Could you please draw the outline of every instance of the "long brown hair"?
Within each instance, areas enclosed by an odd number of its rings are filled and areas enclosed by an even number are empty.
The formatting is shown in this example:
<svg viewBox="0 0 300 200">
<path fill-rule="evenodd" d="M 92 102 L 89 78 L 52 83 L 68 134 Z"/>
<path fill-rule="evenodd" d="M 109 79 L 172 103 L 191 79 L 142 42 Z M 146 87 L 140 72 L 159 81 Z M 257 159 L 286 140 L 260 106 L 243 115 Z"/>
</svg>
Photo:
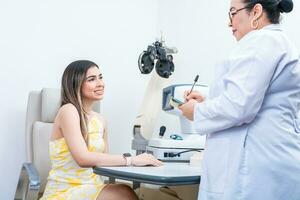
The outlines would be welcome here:
<svg viewBox="0 0 300 200">
<path fill-rule="evenodd" d="M 86 74 L 89 68 L 94 67 L 100 68 L 98 66 L 98 65 L 91 61 L 85 60 L 80 60 L 72 62 L 68 65 L 63 74 L 61 82 L 61 89 L 62 87 L 61 94 L 61 106 L 62 106 L 69 103 L 73 104 L 76 108 L 80 117 L 80 126 L 83 138 L 85 139 L 86 143 L 88 142 L 88 138 L 87 121 L 87 113 L 84 109 L 82 101 L 81 91 L 82 85 L 86 77 Z"/>
</svg>

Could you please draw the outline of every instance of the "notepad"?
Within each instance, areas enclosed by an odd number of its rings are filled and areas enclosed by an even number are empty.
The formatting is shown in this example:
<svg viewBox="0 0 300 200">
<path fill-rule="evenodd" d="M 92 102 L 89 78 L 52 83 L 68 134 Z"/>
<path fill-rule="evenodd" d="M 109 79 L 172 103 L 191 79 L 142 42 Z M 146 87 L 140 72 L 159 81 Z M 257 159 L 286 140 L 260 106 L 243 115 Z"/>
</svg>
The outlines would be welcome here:
<svg viewBox="0 0 300 200">
<path fill-rule="evenodd" d="M 169 103 L 170 105 L 177 108 L 183 104 L 185 104 L 183 102 L 179 100 L 172 97 L 171 96 Z"/>
</svg>

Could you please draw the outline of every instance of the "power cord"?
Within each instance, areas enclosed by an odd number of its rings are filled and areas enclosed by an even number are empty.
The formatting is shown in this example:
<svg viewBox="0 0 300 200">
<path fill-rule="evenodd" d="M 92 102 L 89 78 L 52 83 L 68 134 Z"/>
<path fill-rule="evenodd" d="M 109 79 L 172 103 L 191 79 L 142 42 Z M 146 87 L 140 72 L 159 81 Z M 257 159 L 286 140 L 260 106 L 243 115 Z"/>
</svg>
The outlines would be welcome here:
<svg viewBox="0 0 300 200">
<path fill-rule="evenodd" d="M 173 152 L 168 153 L 168 157 L 174 157 L 179 156 L 184 153 L 195 151 L 197 152 L 201 152 L 205 149 L 191 149 L 183 151 L 176 153 L 171 153 Z"/>
</svg>

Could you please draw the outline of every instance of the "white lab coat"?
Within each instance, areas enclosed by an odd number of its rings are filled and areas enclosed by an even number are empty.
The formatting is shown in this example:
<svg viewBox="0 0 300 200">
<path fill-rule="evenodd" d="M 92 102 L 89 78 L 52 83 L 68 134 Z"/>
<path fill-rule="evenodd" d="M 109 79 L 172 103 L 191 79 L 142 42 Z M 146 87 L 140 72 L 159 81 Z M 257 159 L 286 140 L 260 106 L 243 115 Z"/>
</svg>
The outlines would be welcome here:
<svg viewBox="0 0 300 200">
<path fill-rule="evenodd" d="M 262 29 L 250 32 L 241 39 L 226 61 L 217 66 L 215 80 L 211 86 L 209 96 L 205 102 L 196 105 L 194 113 L 194 124 L 197 131 L 201 134 L 207 134 L 206 145 L 202 167 L 203 171 L 199 192 L 198 199 L 203 200 L 300 200 L 300 121 L 297 117 L 297 113 L 300 107 L 300 68 L 298 52 L 283 33 L 278 25 L 269 25 Z"/>
</svg>

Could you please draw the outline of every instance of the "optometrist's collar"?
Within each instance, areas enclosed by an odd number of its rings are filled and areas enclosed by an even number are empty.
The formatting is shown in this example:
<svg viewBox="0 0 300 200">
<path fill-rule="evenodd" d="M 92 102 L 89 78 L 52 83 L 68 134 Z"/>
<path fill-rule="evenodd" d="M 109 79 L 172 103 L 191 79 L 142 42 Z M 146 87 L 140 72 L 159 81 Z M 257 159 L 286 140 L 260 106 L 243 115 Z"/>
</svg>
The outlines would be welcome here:
<svg viewBox="0 0 300 200">
<path fill-rule="evenodd" d="M 271 24 L 267 25 L 260 29 L 251 31 L 248 33 L 238 41 L 238 44 L 240 44 L 253 34 L 261 30 L 271 30 L 282 31 L 281 25 L 279 24 Z"/>
<path fill-rule="evenodd" d="M 281 32 L 282 28 L 280 24 L 269 24 L 271 25 L 267 25 L 262 28 L 262 29 L 271 30 L 280 30 Z"/>
</svg>

